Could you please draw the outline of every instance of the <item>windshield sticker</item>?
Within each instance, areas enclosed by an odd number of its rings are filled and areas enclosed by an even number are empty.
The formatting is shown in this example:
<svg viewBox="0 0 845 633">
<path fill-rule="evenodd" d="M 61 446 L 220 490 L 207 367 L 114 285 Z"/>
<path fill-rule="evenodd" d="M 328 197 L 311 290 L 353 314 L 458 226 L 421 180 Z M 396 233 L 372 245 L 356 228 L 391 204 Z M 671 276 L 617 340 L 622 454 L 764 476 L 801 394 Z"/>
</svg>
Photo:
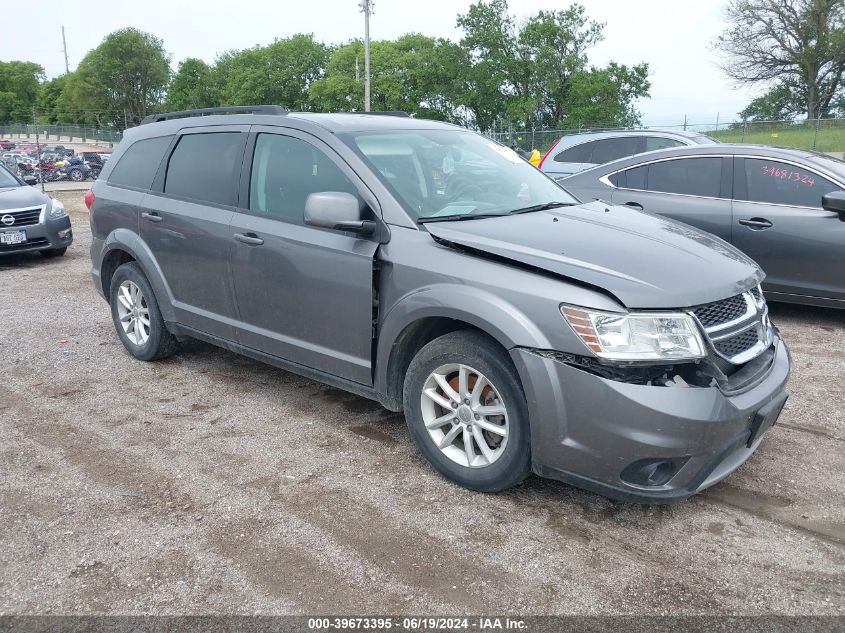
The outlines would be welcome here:
<svg viewBox="0 0 845 633">
<path fill-rule="evenodd" d="M 477 208 L 476 205 L 449 205 L 427 217 L 434 217 L 452 215 L 458 215 L 470 213 Z"/>
<path fill-rule="evenodd" d="M 510 161 L 517 164 L 524 162 L 522 158 L 515 152 L 511 149 L 494 143 L 488 143 L 488 146 Z"/>
</svg>

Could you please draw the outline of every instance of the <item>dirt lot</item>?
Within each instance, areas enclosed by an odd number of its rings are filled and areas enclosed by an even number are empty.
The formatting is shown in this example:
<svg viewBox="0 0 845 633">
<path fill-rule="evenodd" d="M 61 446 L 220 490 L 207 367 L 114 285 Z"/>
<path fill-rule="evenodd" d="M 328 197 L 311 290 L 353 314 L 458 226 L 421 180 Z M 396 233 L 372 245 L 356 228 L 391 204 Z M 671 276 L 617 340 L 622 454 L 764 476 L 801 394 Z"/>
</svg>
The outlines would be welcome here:
<svg viewBox="0 0 845 633">
<path fill-rule="evenodd" d="M 845 376 L 845 312 L 773 305 L 773 316 L 792 348 L 795 364 L 788 407 L 755 456 L 724 483 L 678 506 L 652 507 L 618 503 L 557 483 L 534 478 L 508 493 L 484 496 L 450 485 L 432 471 L 413 448 L 401 418 L 368 401 L 200 343 L 186 344 L 178 356 L 152 365 L 130 360 L 114 334 L 106 304 L 96 295 L 88 275 L 88 225 L 78 194 L 69 194 L 77 242 L 64 258 L 51 262 L 34 255 L 0 261 L 0 561 L 0 613 L 418 613 L 575 614 L 620 613 L 844 614 L 845 608 L 845 422 L 842 381 Z"/>
</svg>

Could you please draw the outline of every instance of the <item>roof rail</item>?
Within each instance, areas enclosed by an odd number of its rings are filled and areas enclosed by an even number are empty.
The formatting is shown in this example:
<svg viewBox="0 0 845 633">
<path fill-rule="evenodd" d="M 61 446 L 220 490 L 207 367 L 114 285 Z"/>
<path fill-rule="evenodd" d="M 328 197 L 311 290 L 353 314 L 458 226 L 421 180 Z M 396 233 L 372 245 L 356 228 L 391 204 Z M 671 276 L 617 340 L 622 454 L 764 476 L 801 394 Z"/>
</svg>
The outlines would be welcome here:
<svg viewBox="0 0 845 633">
<path fill-rule="evenodd" d="M 288 114 L 288 110 L 277 105 L 254 105 L 250 106 L 228 106 L 187 110 L 147 115 L 141 122 L 141 125 L 173 119 L 180 118 L 198 116 L 203 116 L 217 114 L 257 114 L 280 115 Z"/>
<path fill-rule="evenodd" d="M 402 111 L 370 111 L 368 112 L 354 112 L 357 114 L 374 115 L 399 117 L 410 118 L 411 115 L 409 113 Z"/>
</svg>

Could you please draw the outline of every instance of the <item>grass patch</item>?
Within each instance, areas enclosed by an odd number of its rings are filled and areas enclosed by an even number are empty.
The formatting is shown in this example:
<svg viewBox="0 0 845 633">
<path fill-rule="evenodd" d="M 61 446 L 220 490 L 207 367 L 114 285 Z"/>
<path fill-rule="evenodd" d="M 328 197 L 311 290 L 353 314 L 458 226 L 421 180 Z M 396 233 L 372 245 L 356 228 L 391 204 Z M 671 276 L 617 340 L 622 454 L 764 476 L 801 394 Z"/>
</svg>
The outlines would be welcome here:
<svg viewBox="0 0 845 633">
<path fill-rule="evenodd" d="M 707 134 L 722 142 L 761 144 L 811 150 L 815 133 L 814 124 L 786 124 L 779 126 L 771 124 L 749 124 L 745 132 L 740 128 L 707 132 Z M 845 121 L 838 120 L 821 123 L 816 136 L 816 150 L 822 152 L 845 152 Z"/>
</svg>

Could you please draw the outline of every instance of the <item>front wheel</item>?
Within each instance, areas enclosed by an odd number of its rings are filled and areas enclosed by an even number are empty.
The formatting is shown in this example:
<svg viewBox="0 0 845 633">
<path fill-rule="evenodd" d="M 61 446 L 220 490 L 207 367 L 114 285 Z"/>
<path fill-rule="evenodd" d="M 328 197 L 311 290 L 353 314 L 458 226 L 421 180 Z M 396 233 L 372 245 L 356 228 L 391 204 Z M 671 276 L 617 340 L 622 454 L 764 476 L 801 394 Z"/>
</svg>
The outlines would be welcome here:
<svg viewBox="0 0 845 633">
<path fill-rule="evenodd" d="M 69 176 L 72 181 L 76 182 L 80 182 L 84 180 L 85 176 L 80 169 L 75 169 L 70 171 Z"/>
<path fill-rule="evenodd" d="M 525 397 L 517 373 L 505 351 L 496 342 L 480 332 L 459 331 L 442 336 L 423 347 L 411 362 L 405 379 L 403 397 L 405 416 L 413 440 L 428 461 L 445 477 L 470 489 L 487 492 L 500 491 L 520 483 L 530 472 L 530 431 Z"/>
</svg>

